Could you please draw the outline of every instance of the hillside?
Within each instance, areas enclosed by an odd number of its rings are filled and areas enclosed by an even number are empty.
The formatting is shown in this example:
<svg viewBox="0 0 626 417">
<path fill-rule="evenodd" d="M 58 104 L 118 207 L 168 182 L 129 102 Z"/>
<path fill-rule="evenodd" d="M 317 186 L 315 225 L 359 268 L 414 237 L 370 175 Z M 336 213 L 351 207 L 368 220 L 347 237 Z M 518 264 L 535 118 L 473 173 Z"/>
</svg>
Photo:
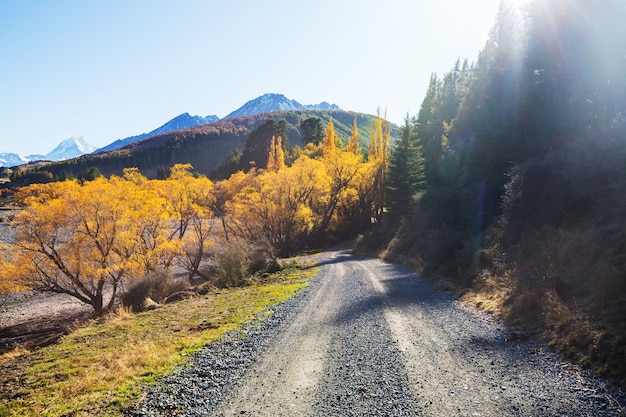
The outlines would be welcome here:
<svg viewBox="0 0 626 417">
<path fill-rule="evenodd" d="M 623 75 L 626 70 L 622 26 L 626 11 L 620 2 L 607 2 L 605 8 L 596 8 L 588 1 L 531 2 L 522 20 L 518 11 L 503 3 L 490 37 L 475 64 L 458 63 L 443 77 L 433 76 L 418 115 L 408 128 L 423 150 L 426 187 L 416 194 L 401 218 L 389 217 L 359 244 L 362 251 L 405 263 L 463 295 L 465 299 L 543 338 L 568 356 L 626 384 L 626 256 L 626 225 L 623 207 L 626 184 L 626 85 Z"/>
<path fill-rule="evenodd" d="M 333 118 L 336 133 L 345 143 L 351 134 L 353 121 L 355 116 L 359 127 L 360 141 L 363 147 L 370 139 L 369 129 L 375 116 L 344 111 L 303 110 L 269 113 L 224 120 L 192 128 L 170 132 L 139 141 L 117 150 L 90 155 L 86 155 L 70 160 L 53 163 L 28 164 L 16 168 L 13 173 L 11 185 L 17 186 L 40 182 L 46 182 L 69 177 L 77 177 L 95 169 L 104 175 L 121 175 L 125 167 L 136 167 L 149 178 L 155 178 L 177 163 L 191 163 L 197 172 L 208 176 L 225 161 L 234 150 L 243 149 L 250 133 L 268 120 L 284 120 L 287 124 L 287 140 L 293 146 L 302 145 L 302 134 L 298 126 L 307 118 L 319 118 L 324 126 Z"/>
</svg>

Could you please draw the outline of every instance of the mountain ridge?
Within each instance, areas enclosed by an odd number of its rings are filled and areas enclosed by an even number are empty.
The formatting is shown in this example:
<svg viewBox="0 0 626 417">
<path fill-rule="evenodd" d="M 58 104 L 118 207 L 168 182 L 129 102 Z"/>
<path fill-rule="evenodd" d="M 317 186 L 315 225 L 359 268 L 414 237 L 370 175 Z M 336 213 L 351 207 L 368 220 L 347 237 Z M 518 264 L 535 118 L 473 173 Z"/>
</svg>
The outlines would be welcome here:
<svg viewBox="0 0 626 417">
<path fill-rule="evenodd" d="M 6 152 L 0 152 L 0 167 L 8 167 L 26 164 L 33 161 L 46 160 L 57 162 L 61 160 L 74 158 L 86 154 L 92 153 L 97 154 L 117 150 L 137 142 L 170 132 L 192 128 L 205 125 L 222 120 L 227 120 L 245 116 L 249 116 L 280 111 L 302 111 L 306 110 L 337 111 L 343 110 L 338 106 L 324 101 L 318 104 L 312 104 L 304 105 L 295 100 L 287 98 L 285 95 L 276 93 L 267 93 L 247 102 L 221 119 L 215 115 L 209 115 L 204 117 L 196 115 L 193 116 L 186 112 L 175 117 L 152 131 L 116 140 L 101 148 L 97 148 L 86 143 L 81 135 L 74 139 L 85 143 L 77 144 L 73 150 L 67 149 L 70 143 L 66 143 L 70 138 L 62 142 L 52 151 L 45 155 L 36 154 L 23 157 L 18 154 Z M 66 149 L 65 154 L 61 149 Z"/>
<path fill-rule="evenodd" d="M 289 99 L 282 94 L 272 93 L 268 93 L 247 102 L 241 107 L 228 114 L 223 120 L 244 116 L 280 111 L 301 110 L 341 110 L 341 108 L 335 104 L 330 104 L 325 101 L 319 104 L 303 105 L 295 100 Z"/>
<path fill-rule="evenodd" d="M 14 186 L 27 185 L 36 182 L 48 182 L 63 178 L 68 175 L 75 177 L 96 167 L 103 175 L 122 175 L 125 167 L 136 167 L 148 178 L 164 177 L 173 164 L 182 163 L 190 163 L 196 172 L 207 176 L 220 175 L 217 171 L 233 154 L 236 149 L 243 150 L 251 132 L 269 120 L 286 122 L 286 139 L 293 146 L 303 146 L 303 139 L 300 127 L 302 122 L 310 118 L 319 118 L 325 127 L 332 117 L 336 134 L 346 143 L 351 134 L 355 117 L 358 123 L 360 148 L 365 149 L 370 139 L 371 126 L 376 116 L 348 111 L 299 110 L 267 113 L 222 120 L 205 125 L 162 134 L 135 142 L 117 150 L 85 155 L 66 161 L 32 163 L 14 168 L 11 180 Z M 397 137 L 396 127 L 392 126 L 392 138 Z"/>
<path fill-rule="evenodd" d="M 119 139 L 101 148 L 96 149 L 93 153 L 99 153 L 119 149 L 129 144 L 145 139 L 169 132 L 193 127 L 211 123 L 219 120 L 218 116 L 212 115 L 202 117 L 197 115 L 191 116 L 189 113 L 185 112 L 170 120 L 161 126 L 147 133 L 131 136 L 123 139 Z"/>
<path fill-rule="evenodd" d="M 34 161 L 42 160 L 56 162 L 63 160 L 71 159 L 94 151 L 96 147 L 88 143 L 81 135 L 77 137 L 71 137 L 62 141 L 51 151 L 44 155 L 38 154 L 34 154 L 23 157 L 16 153 L 0 152 L 0 167 L 9 167 L 21 165 Z"/>
</svg>

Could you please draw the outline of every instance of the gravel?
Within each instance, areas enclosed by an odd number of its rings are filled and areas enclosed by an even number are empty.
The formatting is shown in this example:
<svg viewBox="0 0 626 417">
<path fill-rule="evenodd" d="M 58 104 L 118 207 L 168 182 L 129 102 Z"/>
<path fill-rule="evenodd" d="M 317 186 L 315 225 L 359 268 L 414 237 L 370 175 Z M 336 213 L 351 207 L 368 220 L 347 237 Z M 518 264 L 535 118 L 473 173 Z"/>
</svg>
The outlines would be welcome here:
<svg viewBox="0 0 626 417">
<path fill-rule="evenodd" d="M 241 382 L 247 371 L 285 328 L 287 323 L 295 318 L 298 312 L 309 299 L 311 294 L 316 292 L 320 284 L 320 280 L 313 280 L 309 286 L 301 290 L 296 297 L 270 308 L 238 331 L 229 333 L 220 340 L 208 345 L 201 351 L 192 357 L 188 365 L 180 369 L 154 387 L 147 389 L 145 393 L 145 400 L 125 413 L 129 416 L 203 416 L 212 415 L 219 403 L 227 399 L 229 392 Z"/>
<path fill-rule="evenodd" d="M 489 316 L 474 312 L 458 304 L 452 296 L 434 290 L 429 282 L 414 276 L 404 269 L 375 260 L 354 257 L 345 252 L 330 252 L 321 261 L 323 272 L 293 299 L 272 308 L 273 313 L 268 318 L 255 320 L 239 331 L 227 335 L 223 340 L 209 345 L 191 359 L 190 363 L 145 391 L 144 399 L 125 413 L 129 416 L 214 416 L 239 415 L 266 416 L 422 416 L 624 416 L 625 396 L 599 379 L 560 359 L 558 355 L 529 340 L 524 339 Z"/>
</svg>

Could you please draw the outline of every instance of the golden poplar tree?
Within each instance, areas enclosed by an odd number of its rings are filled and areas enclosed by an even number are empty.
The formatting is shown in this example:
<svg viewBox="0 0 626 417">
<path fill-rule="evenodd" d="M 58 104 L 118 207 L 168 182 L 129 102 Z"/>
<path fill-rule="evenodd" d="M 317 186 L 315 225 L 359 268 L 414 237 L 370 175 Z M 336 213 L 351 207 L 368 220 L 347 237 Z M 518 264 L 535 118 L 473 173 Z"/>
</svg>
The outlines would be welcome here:
<svg viewBox="0 0 626 417">
<path fill-rule="evenodd" d="M 336 148 L 336 143 L 335 145 L 336 137 L 335 131 L 334 129 L 334 125 L 332 117 L 331 117 L 328 124 L 325 135 L 324 139 L 323 150 L 324 155 L 329 155 L 334 153 Z"/>
<path fill-rule="evenodd" d="M 268 155 L 267 170 L 269 172 L 276 172 L 284 168 L 285 164 L 284 159 L 285 159 L 284 152 L 282 146 L 282 137 L 280 136 L 276 137 L 272 136 L 269 153 Z"/>
<path fill-rule="evenodd" d="M 272 135 L 270 146 L 268 157 L 267 166 L 266 168 L 268 172 L 274 172 L 277 170 L 276 163 L 276 137 Z"/>
<path fill-rule="evenodd" d="M 278 135 L 276 142 L 275 151 L 274 149 L 276 171 L 279 171 L 285 167 L 285 158 L 284 151 L 282 145 L 282 137 Z"/>
<path fill-rule="evenodd" d="M 352 133 L 348 143 L 348 146 L 346 147 L 346 151 L 350 152 L 356 155 L 358 155 L 358 140 L 359 136 L 357 124 L 356 116 L 355 116 L 353 124 Z"/>
<path fill-rule="evenodd" d="M 391 129 L 389 124 L 385 117 L 380 117 L 380 109 L 377 115 L 370 130 L 371 139 L 368 145 L 368 149 L 369 161 L 375 165 L 375 177 L 374 186 L 376 198 L 375 199 L 375 217 L 379 222 L 382 218 L 384 199 L 384 191 L 385 173 L 387 169 L 388 161 L 388 150 L 391 134 Z"/>
</svg>

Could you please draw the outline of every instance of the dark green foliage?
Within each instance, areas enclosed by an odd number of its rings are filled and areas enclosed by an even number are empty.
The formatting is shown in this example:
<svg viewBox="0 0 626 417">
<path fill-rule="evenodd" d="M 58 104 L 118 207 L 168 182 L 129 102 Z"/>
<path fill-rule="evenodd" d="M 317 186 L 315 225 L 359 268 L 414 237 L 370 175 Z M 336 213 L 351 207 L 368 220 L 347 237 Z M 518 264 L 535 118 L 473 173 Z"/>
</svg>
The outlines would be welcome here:
<svg viewBox="0 0 626 417">
<path fill-rule="evenodd" d="M 79 182 L 92 181 L 101 176 L 101 173 L 97 167 L 90 167 L 85 171 L 81 173 L 77 176 L 77 178 Z"/>
<path fill-rule="evenodd" d="M 318 118 L 314 117 L 304 120 L 300 125 L 300 129 L 302 136 L 302 140 L 304 144 L 312 143 L 318 145 L 323 141 L 324 135 L 324 127 L 321 120 Z"/>
<path fill-rule="evenodd" d="M 388 171 L 385 180 L 386 204 L 388 211 L 386 218 L 392 221 L 397 221 L 411 213 L 415 197 L 418 192 L 425 188 L 424 161 L 422 154 L 422 149 L 414 132 L 414 127 L 407 115 L 405 125 L 400 128 L 400 138 L 390 152 Z"/>
<path fill-rule="evenodd" d="M 288 128 L 286 120 L 279 120 L 269 119 L 264 124 L 259 126 L 251 132 L 249 136 L 239 162 L 239 169 L 247 170 L 253 167 L 262 168 L 266 168 L 270 147 L 272 137 L 282 137 L 283 151 L 287 152 L 289 149 L 289 143 L 287 135 Z"/>
</svg>

